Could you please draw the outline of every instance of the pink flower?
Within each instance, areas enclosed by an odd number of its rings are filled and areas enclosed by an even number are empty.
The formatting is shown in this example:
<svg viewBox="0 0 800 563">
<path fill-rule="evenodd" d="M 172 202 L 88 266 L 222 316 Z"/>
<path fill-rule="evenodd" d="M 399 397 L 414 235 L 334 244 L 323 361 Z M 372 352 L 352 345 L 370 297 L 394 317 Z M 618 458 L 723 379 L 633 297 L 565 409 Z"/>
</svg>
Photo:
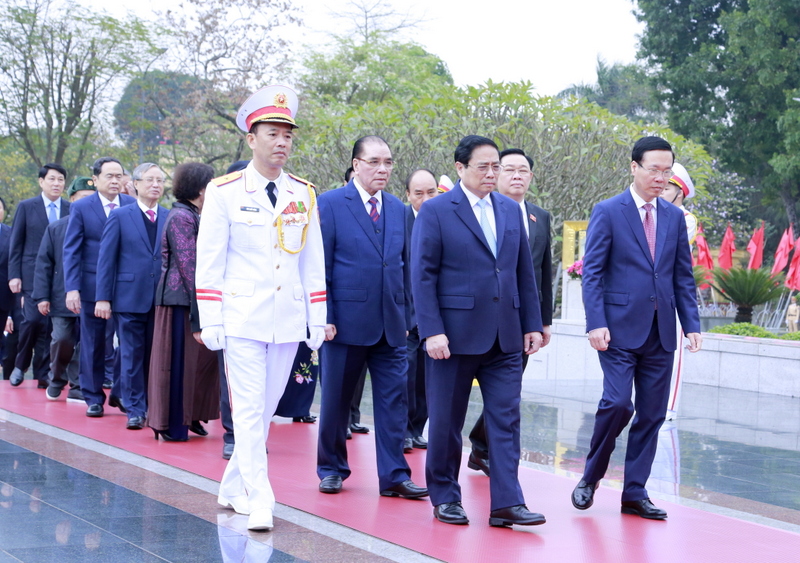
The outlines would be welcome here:
<svg viewBox="0 0 800 563">
<path fill-rule="evenodd" d="M 568 267 L 567 271 L 572 279 L 582 279 L 583 260 L 579 260 Z"/>
<path fill-rule="evenodd" d="M 296 374 L 294 377 L 296 382 L 299 384 L 300 384 L 304 383 L 304 379 L 303 375 L 299 374 Z"/>
</svg>

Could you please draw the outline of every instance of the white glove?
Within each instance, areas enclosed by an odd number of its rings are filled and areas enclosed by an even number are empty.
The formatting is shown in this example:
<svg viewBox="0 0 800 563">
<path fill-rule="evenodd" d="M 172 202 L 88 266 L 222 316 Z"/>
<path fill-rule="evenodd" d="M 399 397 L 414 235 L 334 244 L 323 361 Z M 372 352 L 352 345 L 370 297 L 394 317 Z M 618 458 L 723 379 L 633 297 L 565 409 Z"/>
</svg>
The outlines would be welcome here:
<svg viewBox="0 0 800 563">
<path fill-rule="evenodd" d="M 203 342 L 208 349 L 213 351 L 220 350 L 225 348 L 225 333 L 222 325 L 215 325 L 209 327 L 203 328 L 201 332 L 201 338 Z"/>
<path fill-rule="evenodd" d="M 310 326 L 309 331 L 310 337 L 305 341 L 308 347 L 312 350 L 318 350 L 321 346 L 325 338 L 325 326 Z"/>
</svg>

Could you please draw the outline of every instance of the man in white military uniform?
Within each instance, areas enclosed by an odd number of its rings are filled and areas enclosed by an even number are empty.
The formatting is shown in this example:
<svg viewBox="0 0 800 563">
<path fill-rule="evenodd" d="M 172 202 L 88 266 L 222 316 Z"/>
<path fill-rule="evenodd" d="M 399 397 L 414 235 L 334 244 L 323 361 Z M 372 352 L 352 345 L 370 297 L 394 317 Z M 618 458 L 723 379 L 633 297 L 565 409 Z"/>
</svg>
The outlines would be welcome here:
<svg viewBox="0 0 800 563">
<path fill-rule="evenodd" d="M 219 503 L 249 517 L 249 530 L 271 530 L 275 500 L 267 475 L 266 440 L 272 416 L 284 390 L 299 342 L 305 339 L 309 347 L 316 351 L 323 341 L 326 318 L 326 294 L 323 246 L 313 185 L 282 171 L 292 148 L 298 103 L 296 93 L 286 86 L 269 86 L 253 94 L 240 108 L 236 123 L 246 134 L 254 158 L 245 170 L 212 180 L 208 187 L 198 234 L 196 284 L 203 342 L 212 350 L 225 349 L 236 445 L 220 484 Z"/>
</svg>

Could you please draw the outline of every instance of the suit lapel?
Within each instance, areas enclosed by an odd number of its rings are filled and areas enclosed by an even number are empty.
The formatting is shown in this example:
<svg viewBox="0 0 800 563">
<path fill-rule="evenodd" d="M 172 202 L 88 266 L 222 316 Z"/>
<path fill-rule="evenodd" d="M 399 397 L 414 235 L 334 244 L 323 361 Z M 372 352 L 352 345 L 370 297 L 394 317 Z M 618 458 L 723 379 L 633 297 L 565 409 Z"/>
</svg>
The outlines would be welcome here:
<svg viewBox="0 0 800 563">
<path fill-rule="evenodd" d="M 392 241 L 397 240 L 404 244 L 404 236 L 396 237 L 393 236 L 396 232 L 403 236 L 404 232 L 405 208 L 401 205 L 396 208 L 403 211 L 403 213 L 395 213 L 395 205 L 390 205 L 386 194 L 384 193 L 382 197 L 382 211 L 384 219 L 384 228 L 385 232 L 384 241 L 384 256 L 391 256 L 391 250 Z"/>
<path fill-rule="evenodd" d="M 105 212 L 102 201 L 99 194 L 95 193 L 93 196 L 89 196 L 95 198 L 95 200 L 92 204 L 91 207 L 101 222 L 101 224 L 104 224 L 107 218 Z"/>
<path fill-rule="evenodd" d="M 495 218 L 496 236 L 496 248 L 497 256 L 499 256 L 504 238 L 507 216 L 510 211 L 508 208 L 508 202 L 497 197 L 495 193 L 490 193 Z"/>
<path fill-rule="evenodd" d="M 456 214 L 473 233 L 491 254 L 491 250 L 481 228 L 467 197 L 464 193 L 459 180 L 452 191 L 454 193 L 452 201 L 456 206 Z"/>
<path fill-rule="evenodd" d="M 645 238 L 644 227 L 638 209 L 633 200 L 632 196 L 628 193 L 626 198 L 624 198 L 622 203 L 623 207 L 622 212 L 627 220 L 638 243 L 645 255 L 648 261 L 653 265 L 653 261 L 650 252 L 646 237 Z"/>
<path fill-rule="evenodd" d="M 157 222 L 157 226 L 156 243 L 153 249 L 153 255 L 156 256 L 160 254 L 161 248 L 161 241 L 163 230 L 164 225 L 166 222 L 169 211 L 164 207 L 159 205 L 158 208 Z"/>
<path fill-rule="evenodd" d="M 128 210 L 126 210 L 135 226 L 136 230 L 140 235 L 146 246 L 148 248 L 152 251 L 153 249 L 153 245 L 151 245 L 147 230 L 143 221 L 143 214 L 137 203 Z"/>
<path fill-rule="evenodd" d="M 48 213 L 49 210 L 47 209 L 41 196 L 34 207 L 36 220 L 45 228 L 49 224 Z"/>
<path fill-rule="evenodd" d="M 656 198 L 657 200 L 656 248 L 656 264 L 661 258 L 665 244 L 669 227 L 667 216 L 666 203 L 660 198 Z"/>
<path fill-rule="evenodd" d="M 367 213 L 363 202 L 356 187 L 351 183 L 344 187 L 347 201 L 347 206 L 357 222 L 372 243 L 379 254 L 383 257 L 383 252 L 380 244 L 377 238 L 372 221 Z M 381 212 L 385 213 L 385 202 L 384 200 Z"/>
</svg>

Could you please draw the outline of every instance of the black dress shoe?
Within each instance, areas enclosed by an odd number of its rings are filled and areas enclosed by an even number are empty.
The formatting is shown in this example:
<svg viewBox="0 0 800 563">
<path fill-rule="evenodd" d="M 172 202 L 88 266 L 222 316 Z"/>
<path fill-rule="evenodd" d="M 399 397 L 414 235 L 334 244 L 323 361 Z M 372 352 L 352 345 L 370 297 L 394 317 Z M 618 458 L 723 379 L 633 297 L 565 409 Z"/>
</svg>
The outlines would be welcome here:
<svg viewBox="0 0 800 563">
<path fill-rule="evenodd" d="M 380 491 L 380 496 L 393 497 L 398 497 L 410 499 L 416 499 L 428 496 L 428 489 L 426 488 L 417 486 L 410 479 L 386 489 Z"/>
<path fill-rule="evenodd" d="M 208 433 L 199 421 L 193 421 L 191 425 L 187 428 L 192 432 L 200 436 L 208 436 Z"/>
<path fill-rule="evenodd" d="M 124 414 L 128 413 L 125 407 L 124 407 L 120 398 L 114 395 L 110 395 L 108 401 L 108 405 L 111 407 L 116 407 Z"/>
<path fill-rule="evenodd" d="M 127 423 L 126 428 L 130 430 L 139 430 L 143 429 L 145 425 L 145 421 L 144 417 L 137 416 L 133 416 L 128 419 Z"/>
<path fill-rule="evenodd" d="M 43 381 L 39 380 L 37 384 L 37 389 L 48 389 L 49 385 L 47 381 Z"/>
<path fill-rule="evenodd" d="M 647 499 L 645 499 L 634 501 L 622 501 L 621 513 L 626 514 L 636 515 L 647 519 L 662 520 L 667 518 L 667 512 L 654 506 L 648 497 Z"/>
<path fill-rule="evenodd" d="M 542 514 L 530 512 L 525 505 L 518 505 L 510 507 L 490 511 L 489 526 L 504 527 L 514 525 L 538 525 L 543 524 L 547 521 Z"/>
<path fill-rule="evenodd" d="M 461 502 L 452 502 L 438 505 L 434 508 L 434 514 L 435 518 L 444 523 L 458 525 L 465 525 L 469 523 L 467 516 L 462 506 Z"/>
<path fill-rule="evenodd" d="M 315 423 L 317 419 L 317 417 L 312 415 L 306 415 L 308 416 L 297 417 L 293 417 L 293 422 L 302 423 Z"/>
<path fill-rule="evenodd" d="M 413 450 L 413 446 L 412 439 L 410 438 L 404 438 L 403 447 L 404 453 L 411 453 Z"/>
<path fill-rule="evenodd" d="M 420 449 L 427 449 L 428 445 L 426 439 L 422 436 L 412 437 L 412 444 L 413 448 Z"/>
<path fill-rule="evenodd" d="M 234 444 L 224 443 L 222 457 L 227 460 L 231 459 L 234 449 Z"/>
<path fill-rule="evenodd" d="M 347 440 L 351 440 L 352 438 L 352 433 L 349 427 L 348 427 L 346 431 L 346 438 Z"/>
<path fill-rule="evenodd" d="M 88 417 L 102 417 L 104 413 L 104 409 L 102 405 L 98 404 L 92 404 L 87 408 L 86 415 Z"/>
<path fill-rule="evenodd" d="M 369 429 L 369 428 L 358 423 L 352 423 L 348 426 L 352 432 L 352 433 L 363 434 L 368 434 L 370 430 Z"/>
<path fill-rule="evenodd" d="M 469 455 L 467 467 L 471 469 L 484 472 L 486 476 L 490 476 L 490 463 L 488 458 L 483 458 L 481 457 L 473 451 Z"/>
<path fill-rule="evenodd" d="M 102 385 L 102 388 L 105 389 L 112 389 L 113 387 L 113 385 L 112 381 L 108 380 L 105 380 Z"/>
<path fill-rule="evenodd" d="M 574 507 L 580 510 L 585 510 L 592 506 L 594 493 L 598 487 L 599 483 L 588 483 L 583 479 L 581 479 L 573 491 L 571 497 L 572 503 Z"/>
<path fill-rule="evenodd" d="M 14 368 L 11 374 L 9 379 L 10 385 L 15 387 L 20 385 L 24 379 L 24 372 L 18 368 Z"/>
<path fill-rule="evenodd" d="M 330 494 L 336 494 L 341 492 L 342 488 L 342 480 L 341 476 L 337 475 L 330 475 L 323 478 L 320 483 L 319 487 L 319 491 L 323 493 Z"/>
</svg>

